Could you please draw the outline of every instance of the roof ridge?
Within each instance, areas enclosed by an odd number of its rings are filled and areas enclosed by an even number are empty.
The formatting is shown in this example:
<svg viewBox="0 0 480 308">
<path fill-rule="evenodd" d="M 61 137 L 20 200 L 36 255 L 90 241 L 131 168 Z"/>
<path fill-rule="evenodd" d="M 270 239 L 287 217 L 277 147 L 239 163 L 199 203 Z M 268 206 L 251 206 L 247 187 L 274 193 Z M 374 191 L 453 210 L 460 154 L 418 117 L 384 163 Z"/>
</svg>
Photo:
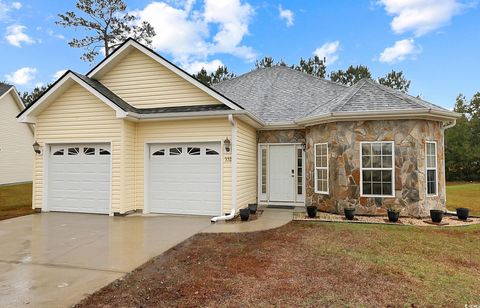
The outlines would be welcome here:
<svg viewBox="0 0 480 308">
<path fill-rule="evenodd" d="M 353 89 L 351 94 L 347 94 L 346 98 L 343 102 L 342 104 L 335 106 L 332 109 L 331 107 L 331 111 L 337 111 L 347 104 L 353 97 L 366 83 L 368 79 L 367 78 L 363 78 L 365 79 L 362 79 L 354 85 L 349 89 Z M 353 88 L 357 87 L 357 89 L 355 89 Z"/>
</svg>

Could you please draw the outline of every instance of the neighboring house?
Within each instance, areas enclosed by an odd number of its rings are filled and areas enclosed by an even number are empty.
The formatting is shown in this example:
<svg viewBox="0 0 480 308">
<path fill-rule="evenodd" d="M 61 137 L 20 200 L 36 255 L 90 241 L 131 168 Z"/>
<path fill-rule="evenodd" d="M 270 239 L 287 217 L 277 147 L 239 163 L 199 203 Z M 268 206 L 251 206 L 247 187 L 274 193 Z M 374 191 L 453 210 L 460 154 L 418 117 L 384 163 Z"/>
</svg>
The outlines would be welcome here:
<svg viewBox="0 0 480 308">
<path fill-rule="evenodd" d="M 35 124 L 36 141 L 43 147 L 35 160 L 34 193 L 33 207 L 48 211 L 62 211 L 113 214 L 141 210 L 154 213 L 217 215 L 231 214 L 250 203 L 293 205 L 316 204 L 322 209 L 335 212 L 348 205 L 355 205 L 360 213 L 376 213 L 391 205 L 401 206 L 410 215 L 426 215 L 430 208 L 445 208 L 445 191 L 443 135 L 446 128 L 454 124 L 457 114 L 365 79 L 350 88 L 284 67 L 259 69 L 210 88 L 202 84 L 188 74 L 138 42 L 129 39 L 86 75 L 68 71 L 38 100 L 18 116 L 21 122 Z"/>
<path fill-rule="evenodd" d="M 16 117 L 25 107 L 14 86 L 2 83 L 0 83 L 0 185 L 27 182 L 32 182 L 33 170 L 34 152 L 32 146 L 33 142 L 33 132 L 30 126 L 17 122 Z"/>
</svg>

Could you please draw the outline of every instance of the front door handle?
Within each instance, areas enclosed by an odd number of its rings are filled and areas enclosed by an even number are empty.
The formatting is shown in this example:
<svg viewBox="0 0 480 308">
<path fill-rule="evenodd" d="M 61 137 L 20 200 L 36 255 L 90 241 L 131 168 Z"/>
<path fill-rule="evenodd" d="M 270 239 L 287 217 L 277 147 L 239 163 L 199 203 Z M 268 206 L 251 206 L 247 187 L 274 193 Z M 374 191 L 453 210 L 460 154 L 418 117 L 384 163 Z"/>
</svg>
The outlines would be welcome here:
<svg viewBox="0 0 480 308">
<path fill-rule="evenodd" d="M 291 174 L 292 172 L 291 176 L 294 177 L 294 174 L 295 172 L 293 168 L 291 171 Z"/>
</svg>

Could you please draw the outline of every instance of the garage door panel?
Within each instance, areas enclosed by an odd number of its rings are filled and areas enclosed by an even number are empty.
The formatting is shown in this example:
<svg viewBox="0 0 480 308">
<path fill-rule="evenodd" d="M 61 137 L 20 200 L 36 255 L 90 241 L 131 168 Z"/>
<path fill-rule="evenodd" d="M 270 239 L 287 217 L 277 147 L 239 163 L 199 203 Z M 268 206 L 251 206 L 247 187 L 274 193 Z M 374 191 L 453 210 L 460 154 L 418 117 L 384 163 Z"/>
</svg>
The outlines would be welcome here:
<svg viewBox="0 0 480 308">
<path fill-rule="evenodd" d="M 110 146 L 107 144 L 68 144 L 64 145 L 56 145 L 51 147 L 51 153 L 49 160 L 48 176 L 49 180 L 48 209 L 54 211 L 101 213 L 108 214 L 110 206 L 110 188 L 111 184 L 110 175 L 110 155 L 100 155 L 100 149 L 105 149 L 110 151 Z M 68 155 L 68 153 L 76 153 L 76 155 Z"/>
<path fill-rule="evenodd" d="M 185 144 L 151 145 L 150 150 L 150 182 L 149 187 L 150 193 L 150 211 L 156 213 L 183 214 L 208 215 L 220 215 L 221 199 L 221 176 L 220 143 L 189 143 Z M 217 155 L 207 155 L 207 151 L 213 149 Z M 172 154 L 181 152 L 181 155 L 170 155 Z"/>
</svg>

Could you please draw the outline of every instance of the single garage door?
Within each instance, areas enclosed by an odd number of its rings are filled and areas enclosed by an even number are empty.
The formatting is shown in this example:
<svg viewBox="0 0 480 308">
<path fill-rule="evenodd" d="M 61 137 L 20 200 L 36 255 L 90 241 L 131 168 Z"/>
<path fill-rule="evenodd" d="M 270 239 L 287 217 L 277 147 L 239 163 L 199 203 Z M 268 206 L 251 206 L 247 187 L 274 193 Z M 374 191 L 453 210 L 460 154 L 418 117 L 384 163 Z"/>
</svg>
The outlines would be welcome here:
<svg viewBox="0 0 480 308">
<path fill-rule="evenodd" d="M 67 144 L 63 145 L 51 145 L 50 150 L 48 168 L 48 203 L 47 207 L 49 211 L 79 212 L 109 214 L 110 210 L 111 152 L 109 144 Z"/>
<path fill-rule="evenodd" d="M 149 203 L 150 212 L 156 213 L 207 215 L 219 215 L 221 207 L 221 174 L 220 143 L 189 143 L 187 144 L 165 144 L 151 145 L 149 154 L 150 160 L 149 172 L 150 176 L 149 191 L 150 198 Z"/>
</svg>

